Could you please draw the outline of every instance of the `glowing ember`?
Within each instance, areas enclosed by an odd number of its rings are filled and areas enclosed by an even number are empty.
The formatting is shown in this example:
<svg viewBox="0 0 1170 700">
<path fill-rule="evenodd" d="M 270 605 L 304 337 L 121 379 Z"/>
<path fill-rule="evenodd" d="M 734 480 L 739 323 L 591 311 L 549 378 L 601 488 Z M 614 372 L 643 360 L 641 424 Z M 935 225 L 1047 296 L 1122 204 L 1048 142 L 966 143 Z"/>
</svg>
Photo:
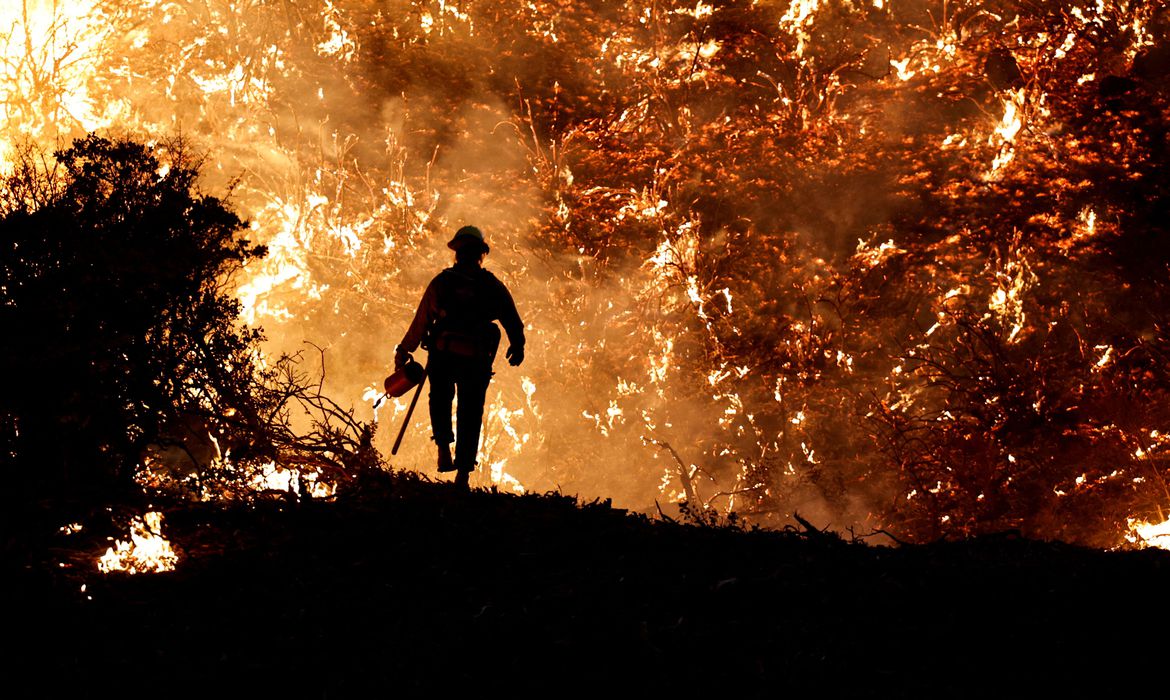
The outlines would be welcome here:
<svg viewBox="0 0 1170 700">
<path fill-rule="evenodd" d="M 103 573 L 122 571 L 130 574 L 172 571 L 176 568 L 178 558 L 169 541 L 162 536 L 162 513 L 151 511 L 140 517 L 134 517 L 131 522 L 130 538 L 128 541 L 116 540 L 114 546 L 109 548 L 97 563 L 98 569 Z"/>
</svg>

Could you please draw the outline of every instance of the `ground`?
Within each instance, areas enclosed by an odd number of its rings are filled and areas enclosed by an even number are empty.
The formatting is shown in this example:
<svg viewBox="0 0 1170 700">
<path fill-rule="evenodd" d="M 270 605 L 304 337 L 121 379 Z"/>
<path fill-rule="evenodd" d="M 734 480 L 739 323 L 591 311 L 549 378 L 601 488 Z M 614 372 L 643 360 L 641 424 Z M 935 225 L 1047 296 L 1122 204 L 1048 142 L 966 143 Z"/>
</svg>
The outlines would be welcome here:
<svg viewBox="0 0 1170 700">
<path fill-rule="evenodd" d="M 808 532 L 751 531 L 677 524 L 553 494 L 523 497 L 480 491 L 462 495 L 446 485 L 400 477 L 381 480 L 334 502 L 267 501 L 245 507 L 173 506 L 167 510 L 166 533 L 183 557 L 176 572 L 152 575 L 99 575 L 93 563 L 101 545 L 82 536 L 8 537 L 4 564 L 6 676 L 22 697 L 107 695 L 103 687 L 131 697 L 255 693 L 301 697 L 435 696 L 502 691 L 521 696 L 801 696 L 936 697 L 1122 693 L 1161 678 L 1169 616 L 1162 597 L 1170 587 L 1170 552 L 1104 552 L 1007 536 L 915 546 L 879 547 Z"/>
</svg>

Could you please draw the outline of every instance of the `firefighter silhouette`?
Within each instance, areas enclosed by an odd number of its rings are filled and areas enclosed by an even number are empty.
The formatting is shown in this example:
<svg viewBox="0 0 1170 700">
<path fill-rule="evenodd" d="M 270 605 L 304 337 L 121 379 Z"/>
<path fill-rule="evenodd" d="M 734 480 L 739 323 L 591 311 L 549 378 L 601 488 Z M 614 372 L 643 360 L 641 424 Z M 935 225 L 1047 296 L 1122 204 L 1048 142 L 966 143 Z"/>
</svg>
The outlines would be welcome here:
<svg viewBox="0 0 1170 700">
<path fill-rule="evenodd" d="M 395 369 L 402 368 L 419 345 L 428 351 L 427 374 L 430 380 L 429 407 L 433 438 L 438 448 L 438 472 L 456 471 L 455 484 L 466 488 L 471 472 L 475 470 L 486 393 L 493 374 L 492 367 L 502 337 L 495 320 L 503 326 L 509 341 L 506 357 L 513 367 L 523 362 L 525 341 L 523 325 L 511 295 L 504 284 L 482 267 L 484 258 L 490 250 L 480 230 L 473 226 L 463 226 L 447 244 L 455 253 L 455 265 L 440 272 L 428 285 L 409 328 L 395 352 Z M 456 421 L 457 435 L 452 429 L 452 401 L 458 396 Z M 452 441 L 455 445 L 454 457 L 451 451 Z"/>
</svg>

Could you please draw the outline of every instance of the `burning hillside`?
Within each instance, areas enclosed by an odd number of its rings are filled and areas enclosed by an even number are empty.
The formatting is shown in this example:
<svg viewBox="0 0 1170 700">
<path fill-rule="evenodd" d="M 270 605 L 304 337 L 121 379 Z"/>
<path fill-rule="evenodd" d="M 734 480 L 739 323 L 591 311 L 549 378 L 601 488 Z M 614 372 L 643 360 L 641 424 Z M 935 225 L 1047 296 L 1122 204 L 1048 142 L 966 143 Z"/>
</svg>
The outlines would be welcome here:
<svg viewBox="0 0 1170 700">
<path fill-rule="evenodd" d="M 270 358 L 317 345 L 329 368 L 322 390 L 360 422 L 397 425 L 406 402 L 373 408 L 377 385 L 427 280 L 450 261 L 443 243 L 455 227 L 474 222 L 494 240 L 488 264 L 512 289 L 530 326 L 528 359 L 521 375 L 500 373 L 492 387 L 481 453 L 480 485 L 611 497 L 633 508 L 684 499 L 700 518 L 736 513 L 754 523 L 781 526 L 797 511 L 833 528 L 884 528 L 910 541 L 1009 529 L 1112 548 L 1166 520 L 1170 496 L 1166 245 L 1169 15 L 1153 1 L 760 0 L 724 2 L 503 2 L 499 0 L 310 0 L 294 3 L 259 0 L 22 0 L 0 8 L 2 131 L 9 165 L 23 142 L 50 148 L 96 129 L 161 144 L 179 134 L 205 151 L 204 186 L 225 191 L 268 254 L 245 262 L 236 291 L 247 322 L 264 328 Z M 429 470 L 433 462 L 425 419 L 416 420 L 395 468 Z"/>
</svg>

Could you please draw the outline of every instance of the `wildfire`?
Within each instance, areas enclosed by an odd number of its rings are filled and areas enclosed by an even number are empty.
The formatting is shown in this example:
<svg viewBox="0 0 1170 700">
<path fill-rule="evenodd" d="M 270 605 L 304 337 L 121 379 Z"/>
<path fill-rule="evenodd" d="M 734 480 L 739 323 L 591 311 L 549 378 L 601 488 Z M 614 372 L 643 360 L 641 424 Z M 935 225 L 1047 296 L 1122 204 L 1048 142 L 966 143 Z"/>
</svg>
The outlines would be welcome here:
<svg viewBox="0 0 1170 700">
<path fill-rule="evenodd" d="M 152 510 L 140 517 L 136 515 L 131 522 L 129 541 L 117 540 L 97 562 L 98 569 L 103 573 L 121 571 L 132 575 L 139 573 L 157 573 L 175 570 L 178 558 L 169 541 L 162 536 L 162 514 Z"/>
<path fill-rule="evenodd" d="M 1164 326 L 1158 314 L 1134 305 L 1162 294 L 1162 281 L 1141 290 L 1114 270 L 1130 264 L 1128 234 L 1159 241 L 1160 229 L 1135 218 L 1160 163 L 1152 137 L 1164 124 L 1165 94 L 1142 66 L 1161 39 L 1157 3 L 995 6 L 859 1 L 619 3 L 601 13 L 590 3 L 479 3 L 421 0 L 400 4 L 315 0 L 298 3 L 167 0 L 21 0 L 0 7 L 0 122 L 8 155 L 27 139 L 46 147 L 93 129 L 124 130 L 153 143 L 180 131 L 207 154 L 206 187 L 227 190 L 268 254 L 233 281 L 245 323 L 263 325 L 272 358 L 310 341 L 331 354 L 330 389 L 364 421 L 397 423 L 407 402 L 384 401 L 375 386 L 430 274 L 450 263 L 442 233 L 461 223 L 479 222 L 493 239 L 488 266 L 509 283 L 531 328 L 524 374 L 498 371 L 481 444 L 484 480 L 505 489 L 568 487 L 644 508 L 660 486 L 678 497 L 740 508 L 773 525 L 810 499 L 843 523 L 884 519 L 929 538 L 1003 511 L 1020 521 L 1015 488 L 1034 477 L 1062 504 L 1092 494 L 1098 477 L 1081 462 L 1139 459 L 1146 479 L 1115 502 L 1114 523 L 1146 508 L 1166 469 L 1118 426 L 1162 425 Z M 248 488 L 330 496 L 336 487 L 325 472 L 272 462 L 249 468 L 219 457 Z M 407 439 L 394 468 L 431 468 L 431 445 Z M 1142 412 L 1132 423 L 1109 413 L 1115 405 Z M 426 433 L 425 410 L 408 429 Z"/>
</svg>

